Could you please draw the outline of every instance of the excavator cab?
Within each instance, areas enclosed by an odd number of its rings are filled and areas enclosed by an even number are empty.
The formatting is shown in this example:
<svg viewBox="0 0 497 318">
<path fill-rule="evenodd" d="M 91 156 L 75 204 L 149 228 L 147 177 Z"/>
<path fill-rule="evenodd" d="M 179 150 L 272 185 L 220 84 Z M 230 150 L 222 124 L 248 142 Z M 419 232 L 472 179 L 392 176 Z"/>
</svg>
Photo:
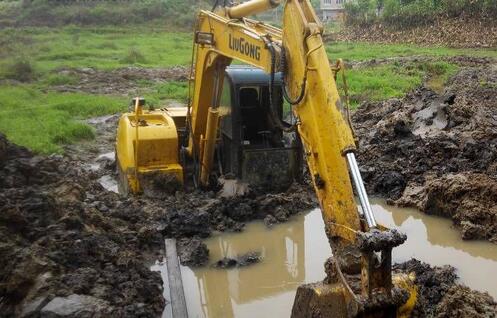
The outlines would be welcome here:
<svg viewBox="0 0 497 318">
<path fill-rule="evenodd" d="M 291 120 L 289 110 L 285 112 L 283 103 L 281 74 L 276 74 L 272 91 L 270 87 L 270 75 L 259 69 L 246 66 L 237 65 L 228 67 L 225 74 L 219 109 L 220 113 L 220 151 L 216 152 L 220 155 L 221 168 L 224 175 L 230 175 L 255 187 L 262 187 L 266 189 L 275 189 L 287 187 L 290 183 L 299 178 L 302 164 L 300 143 L 295 133 L 285 133 L 276 125 L 274 116 L 278 116 L 277 120 Z M 272 96 L 273 103 L 269 102 Z"/>
</svg>

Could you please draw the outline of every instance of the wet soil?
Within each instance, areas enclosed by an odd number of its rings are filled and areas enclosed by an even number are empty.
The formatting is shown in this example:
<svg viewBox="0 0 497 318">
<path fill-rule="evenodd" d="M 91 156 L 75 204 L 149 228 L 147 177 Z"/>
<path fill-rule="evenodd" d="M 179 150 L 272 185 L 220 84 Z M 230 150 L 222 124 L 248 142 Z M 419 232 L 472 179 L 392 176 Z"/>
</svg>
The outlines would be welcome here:
<svg viewBox="0 0 497 318">
<path fill-rule="evenodd" d="M 93 314 L 103 316 L 158 316 L 164 305 L 161 293 L 160 277 L 145 266 L 146 250 L 152 255 L 160 250 L 162 241 L 159 232 L 142 222 L 148 218 L 141 210 L 124 211 L 116 195 L 104 189 L 87 175 L 77 164 L 59 156 L 38 157 L 21 147 L 6 143 L 7 153 L 0 165 L 0 265 L 0 316 L 45 316 L 62 314 L 63 309 L 68 310 L 67 315 L 78 317 L 86 316 L 84 308 L 93 308 Z M 131 217 L 137 222 L 129 223 Z"/>
<path fill-rule="evenodd" d="M 418 295 L 417 302 L 412 315 L 414 317 L 495 317 L 497 309 L 497 304 L 489 294 L 471 290 L 467 287 L 458 283 L 454 267 L 449 266 L 437 267 L 432 267 L 425 263 L 413 259 L 404 263 L 395 265 L 394 270 L 407 273 L 415 273 L 415 282 L 418 287 Z"/>
<path fill-rule="evenodd" d="M 68 147 L 66 156 L 36 156 L 26 149 L 12 144 L 0 134 L 0 242 L 0 316 L 50 317 L 55 316 L 87 317 L 89 313 L 99 316 L 157 317 L 164 309 L 160 274 L 150 271 L 148 264 L 162 257 L 163 237 L 179 238 L 179 253 L 184 264 L 201 266 L 208 258 L 208 251 L 198 238 L 208 237 L 214 231 L 241 231 L 247 221 L 273 215 L 282 221 L 295 214 L 318 205 L 310 187 L 295 184 L 285 193 L 257 193 L 249 190 L 244 196 L 233 198 L 222 197 L 214 192 L 198 191 L 186 193 L 180 192 L 157 199 L 144 197 L 124 198 L 103 187 L 100 181 L 103 176 L 113 177 L 115 167 L 112 163 L 112 139 L 117 118 L 112 116 L 92 121 L 101 142 Z"/>
<path fill-rule="evenodd" d="M 61 92 L 83 92 L 93 94 L 131 95 L 144 87 L 143 82 L 147 86 L 168 81 L 187 81 L 190 75 L 190 69 L 181 65 L 168 68 L 158 68 L 126 67 L 107 71 L 90 68 L 63 68 L 53 71 L 59 75 L 71 76 L 76 79 L 75 84 L 66 84 L 53 86 L 52 89 Z"/>
<path fill-rule="evenodd" d="M 347 61 L 347 67 L 355 69 L 370 67 L 387 64 L 399 64 L 403 66 L 409 67 L 409 63 L 414 65 L 417 63 L 429 62 L 444 61 L 462 67 L 478 67 L 489 66 L 497 63 L 497 59 L 489 57 L 452 56 L 445 56 L 439 57 L 423 55 L 408 55 L 410 56 L 405 56 L 382 58 L 360 61 Z"/>
<path fill-rule="evenodd" d="M 260 254 L 256 252 L 251 252 L 238 256 L 234 258 L 225 257 L 217 261 L 213 265 L 214 267 L 223 269 L 227 269 L 235 267 L 242 267 L 251 265 L 261 262 L 262 258 Z"/>
<path fill-rule="evenodd" d="M 195 237 L 193 238 L 183 238 L 177 241 L 178 256 L 182 265 L 187 266 L 193 266 L 193 267 L 205 265 L 209 259 L 209 251 L 205 243 L 200 239 Z"/>
<path fill-rule="evenodd" d="M 402 206 L 413 206 L 427 213 L 450 217 L 461 230 L 464 239 L 485 239 L 497 243 L 497 70 L 497 64 L 491 63 L 480 67 L 464 67 L 450 80 L 442 93 L 437 93 L 426 87 L 419 88 L 411 92 L 403 99 L 394 99 L 377 103 L 365 103 L 352 117 L 359 140 L 359 159 L 364 179 L 370 193 L 380 195 L 389 199 L 390 203 Z"/>
</svg>

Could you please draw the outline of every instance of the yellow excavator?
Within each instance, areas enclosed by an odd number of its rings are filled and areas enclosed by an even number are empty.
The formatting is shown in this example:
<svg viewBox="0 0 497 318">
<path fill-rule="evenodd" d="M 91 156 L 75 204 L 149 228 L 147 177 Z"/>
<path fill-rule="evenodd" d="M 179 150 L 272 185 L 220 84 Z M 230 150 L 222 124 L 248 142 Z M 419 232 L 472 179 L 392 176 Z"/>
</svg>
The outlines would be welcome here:
<svg viewBox="0 0 497 318">
<path fill-rule="evenodd" d="M 355 157 L 356 146 L 347 111 L 343 109 L 336 85 L 337 73 L 344 69 L 341 62 L 331 67 L 322 38 L 323 27 L 308 0 L 285 0 L 282 29 L 248 18 L 281 5 L 279 0 L 251 0 L 237 5 L 217 5 L 210 11 L 200 11 L 195 28 L 190 85 L 190 99 L 188 106 L 146 110 L 145 101 L 139 98 L 133 100 L 133 111 L 123 114 L 119 122 L 116 147 L 121 192 L 138 193 L 144 191 L 149 178 L 166 189 L 181 187 L 191 176 L 198 187 L 209 187 L 220 177 L 230 176 L 248 183 L 263 186 L 285 184 L 298 177 L 301 155 L 305 157 L 322 213 L 333 256 L 325 265 L 326 277 L 322 282 L 299 286 L 292 310 L 292 317 L 409 317 L 415 305 L 417 289 L 413 282 L 414 278 L 406 274 L 392 274 L 392 249 L 406 241 L 406 236 L 394 230 L 387 229 L 376 222 Z M 360 208 L 356 205 L 353 185 L 360 203 Z M 287 108 L 291 110 L 289 115 L 284 115 Z M 231 66 L 232 61 L 242 62 Z"/>
</svg>

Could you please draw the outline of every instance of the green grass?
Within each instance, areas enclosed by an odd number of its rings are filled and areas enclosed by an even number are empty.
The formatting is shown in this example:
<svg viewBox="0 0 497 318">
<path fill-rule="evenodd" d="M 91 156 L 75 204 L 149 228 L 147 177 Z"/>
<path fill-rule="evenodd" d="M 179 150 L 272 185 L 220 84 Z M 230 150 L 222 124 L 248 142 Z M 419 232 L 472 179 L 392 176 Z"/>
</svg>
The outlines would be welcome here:
<svg viewBox="0 0 497 318">
<path fill-rule="evenodd" d="M 345 61 L 360 61 L 384 58 L 411 56 L 432 56 L 436 57 L 449 56 L 465 56 L 488 57 L 493 57 L 497 58 L 497 49 L 460 49 L 441 47 L 424 47 L 411 45 L 397 44 L 379 44 L 355 42 L 337 42 L 333 43 L 329 43 L 325 46 L 330 59 L 335 60 L 342 57 Z"/>
<path fill-rule="evenodd" d="M 443 85 L 450 75 L 454 74 L 458 66 L 444 62 L 434 62 L 432 63 L 412 63 L 404 65 L 396 63 L 365 68 L 355 69 L 347 71 L 347 80 L 351 102 L 351 107 L 356 108 L 361 102 L 368 101 L 378 101 L 396 97 L 402 97 L 409 91 L 422 84 L 423 78 L 428 78 L 433 81 L 433 85 Z M 336 81 L 340 91 L 343 97 L 343 84 L 341 74 Z"/>
<path fill-rule="evenodd" d="M 108 70 L 130 66 L 138 66 L 150 68 L 190 64 L 191 52 L 191 32 L 169 32 L 165 29 L 140 26 L 125 27 L 102 27 L 96 28 L 66 27 L 57 29 L 51 28 L 25 28 L 0 30 L 0 77 L 25 80 L 30 84 L 0 84 L 0 131 L 4 133 L 14 142 L 45 154 L 62 151 L 62 145 L 94 137 L 94 131 L 80 120 L 92 117 L 119 112 L 125 109 L 128 101 L 126 97 L 117 97 L 70 93 L 56 93 L 51 90 L 53 86 L 78 83 L 79 78 L 52 71 L 62 68 L 93 68 Z M 403 96 L 408 91 L 421 84 L 425 78 L 429 77 L 428 85 L 441 89 L 446 79 L 458 69 L 453 65 L 443 62 L 424 63 L 390 64 L 347 71 L 353 107 L 366 100 L 374 101 Z M 440 56 L 466 55 L 471 56 L 497 56 L 497 51 L 488 49 L 484 50 L 436 48 L 427 48 L 404 45 L 392 45 L 353 43 L 327 43 L 327 50 L 331 59 L 341 58 L 358 61 L 389 57 L 419 55 Z M 186 102 L 188 93 L 188 83 L 175 81 L 158 84 L 151 81 L 137 81 L 137 86 L 149 105 L 156 107 L 164 106 L 165 100 L 172 99 Z"/>
<path fill-rule="evenodd" d="M 92 139 L 94 135 L 93 129 L 80 120 L 84 119 L 118 112 L 125 109 L 126 104 L 123 99 L 101 96 L 83 94 L 50 92 L 44 93 L 34 87 L 26 85 L 0 86 L 0 131 L 6 134 L 9 139 L 15 143 L 28 147 L 36 152 L 46 154 L 63 152 L 61 145 L 87 139 Z"/>
<path fill-rule="evenodd" d="M 41 28 L 4 29 L 0 31 L 0 63 L 0 73 L 4 73 L 8 66 L 13 64 L 14 58 L 24 57 L 29 59 L 38 73 L 45 73 L 61 67 L 89 67 L 101 69 L 113 69 L 133 65 L 148 67 L 168 67 L 176 65 L 189 65 L 191 60 L 191 33 L 172 32 L 162 29 L 154 29 L 141 27 L 131 28 L 86 28 L 66 27 L 61 29 Z"/>
</svg>

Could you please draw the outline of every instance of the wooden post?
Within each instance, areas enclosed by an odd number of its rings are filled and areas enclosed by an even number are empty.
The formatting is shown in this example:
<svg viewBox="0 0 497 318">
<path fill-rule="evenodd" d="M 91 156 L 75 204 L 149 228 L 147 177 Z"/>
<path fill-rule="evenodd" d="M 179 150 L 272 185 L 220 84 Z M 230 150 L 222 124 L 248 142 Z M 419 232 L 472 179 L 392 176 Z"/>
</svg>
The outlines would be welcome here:
<svg viewBox="0 0 497 318">
<path fill-rule="evenodd" d="M 176 239 L 165 239 L 165 247 L 168 277 L 171 301 L 172 312 L 173 318 L 188 318 L 188 315 L 181 274 L 181 270 L 177 254 L 176 245 Z"/>
</svg>

